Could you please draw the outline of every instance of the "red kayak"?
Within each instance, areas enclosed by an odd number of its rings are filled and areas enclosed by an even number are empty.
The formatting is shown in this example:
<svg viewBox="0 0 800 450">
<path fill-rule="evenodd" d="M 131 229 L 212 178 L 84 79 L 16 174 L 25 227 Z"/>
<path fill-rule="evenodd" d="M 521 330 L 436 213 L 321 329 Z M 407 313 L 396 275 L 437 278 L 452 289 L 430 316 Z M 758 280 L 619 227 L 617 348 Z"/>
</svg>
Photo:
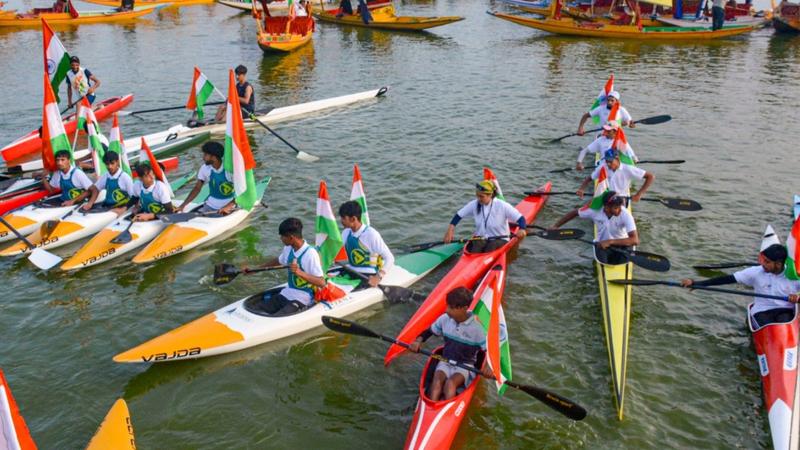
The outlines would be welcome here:
<svg viewBox="0 0 800 450">
<path fill-rule="evenodd" d="M 42 142 L 37 129 L 9 144 L 1 149 L 0 152 L 4 161 L 12 161 L 40 151 L 42 147 Z M 111 97 L 93 105 L 96 118 L 101 121 L 130 104 L 133 100 L 133 94 L 129 94 L 122 97 Z M 76 126 L 75 115 L 74 113 L 64 118 L 65 132 L 69 135 L 75 132 Z"/>
<path fill-rule="evenodd" d="M 405 445 L 405 450 L 449 449 L 456 435 L 469 406 L 474 392 L 479 382 L 479 376 L 475 376 L 470 384 L 453 398 L 449 400 L 432 401 L 427 394 L 427 388 L 433 379 L 438 360 L 430 358 L 424 368 L 420 382 L 419 395 L 414 417 L 408 432 Z M 495 299 L 501 299 L 505 288 L 506 270 L 506 256 L 501 255 L 496 264 L 486 275 L 477 289 L 470 310 L 474 309 L 483 294 L 489 289 L 495 288 L 498 292 L 491 292 Z M 480 352 L 476 368 L 482 368 L 486 358 L 484 352 Z M 441 354 L 443 347 L 439 347 L 434 353 Z"/>
<path fill-rule="evenodd" d="M 37 448 L 31 436 L 27 426 L 23 418 L 20 414 L 17 404 L 13 396 L 1 369 L 0 372 L 0 439 L 0 444 L 5 448 L 17 448 L 23 450 L 34 450 Z"/>
<path fill-rule="evenodd" d="M 471 289 L 496 261 L 500 255 L 506 254 L 518 241 L 515 236 L 504 246 L 487 253 L 479 253 L 475 254 L 468 251 L 466 246 L 461 257 L 454 267 L 437 285 L 408 322 L 396 339 L 405 342 L 412 342 L 438 318 L 446 310 L 445 299 L 447 293 L 458 287 L 466 287 Z M 548 197 L 547 195 L 527 196 L 516 207 L 525 218 L 527 224 L 532 224 Z M 387 365 L 406 349 L 392 343 L 383 361 Z M 540 191 L 547 192 L 551 191 L 551 182 L 540 187 Z M 516 225 L 511 226 L 512 234 L 516 229 Z"/>
</svg>

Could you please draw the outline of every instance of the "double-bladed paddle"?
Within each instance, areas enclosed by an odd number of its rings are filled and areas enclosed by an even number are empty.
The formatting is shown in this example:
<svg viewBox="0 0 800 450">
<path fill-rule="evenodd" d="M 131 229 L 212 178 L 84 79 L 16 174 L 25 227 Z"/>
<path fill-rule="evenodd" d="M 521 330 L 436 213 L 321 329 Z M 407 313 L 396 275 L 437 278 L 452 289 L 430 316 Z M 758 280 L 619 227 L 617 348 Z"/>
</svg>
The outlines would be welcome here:
<svg viewBox="0 0 800 450">
<path fill-rule="evenodd" d="M 528 233 L 528 236 L 535 236 L 544 238 L 550 240 L 568 240 L 582 238 L 585 234 L 584 230 L 577 229 L 572 229 L 568 228 L 555 230 L 549 230 L 540 226 L 528 225 L 527 229 L 534 229 L 543 230 L 538 232 Z M 420 244 L 411 245 L 404 248 L 405 251 L 411 253 L 421 251 L 442 245 L 449 244 L 443 241 L 434 241 Z M 486 238 L 480 237 L 473 237 L 453 240 L 449 243 L 465 243 L 473 241 L 504 239 L 516 236 L 512 234 L 507 236 L 498 236 Z"/>
<path fill-rule="evenodd" d="M 697 286 L 693 285 L 684 288 L 692 290 L 697 289 L 743 296 L 764 298 L 771 299 L 789 301 L 788 296 L 781 296 L 755 293 L 736 290 L 703 286 Z M 662 285 L 676 287 L 683 287 L 679 282 L 671 281 L 649 280 L 635 279 L 637 280 L 629 280 L 621 279 L 619 280 L 609 280 L 609 282 L 613 284 L 626 285 L 641 286 Z"/>
<path fill-rule="evenodd" d="M 410 299 L 421 303 L 428 297 L 420 293 L 414 291 L 410 289 L 399 286 L 387 286 L 379 284 L 375 287 L 379 288 L 391 303 L 397 303 L 404 302 Z M 346 264 L 338 267 L 352 276 L 368 282 L 369 277 L 365 274 L 361 273 Z"/>
<path fill-rule="evenodd" d="M 702 205 L 692 199 L 686 199 L 666 197 L 649 198 L 643 197 L 639 201 L 657 202 L 670 209 L 685 211 L 697 211 L 702 210 Z M 528 191 L 523 193 L 528 196 L 557 195 L 577 195 L 576 192 L 563 191 L 547 192 Z M 592 196 L 593 192 L 586 192 L 585 196 Z M 629 196 L 624 198 L 632 198 Z"/>
<path fill-rule="evenodd" d="M 506 385 L 524 392 L 540 401 L 546 405 L 573 420 L 579 421 L 585 418 L 587 414 L 585 408 L 566 398 L 537 386 L 519 384 L 511 381 L 505 381 Z M 322 316 L 322 323 L 331 330 L 336 332 L 379 339 L 386 342 L 409 348 L 410 344 L 377 333 L 357 323 L 347 320 L 330 316 Z M 481 371 L 472 366 L 461 363 L 420 348 L 419 353 L 480 375 Z"/>
<path fill-rule="evenodd" d="M 669 121 L 673 118 L 669 115 L 660 115 L 646 118 L 639 120 L 633 121 L 635 124 L 652 125 L 664 123 Z M 566 138 L 579 135 L 577 133 L 571 133 L 551 140 L 550 143 L 556 143 Z M 584 134 L 599 131 L 603 128 L 602 127 L 584 131 Z"/>
<path fill-rule="evenodd" d="M 681 159 L 679 160 L 642 160 L 637 162 L 636 165 L 643 164 L 682 164 L 687 161 Z M 569 168 L 557 169 L 549 171 L 549 173 L 562 173 L 574 170 L 574 167 L 567 167 Z"/>
<path fill-rule="evenodd" d="M 618 247 L 611 246 L 607 250 L 619 253 L 625 255 L 629 261 L 638 266 L 648 270 L 659 272 L 668 272 L 671 266 L 670 261 L 665 257 L 657 254 Z M 591 240 L 574 237 L 569 240 L 576 240 L 593 245 L 597 245 L 597 243 Z M 551 237 L 545 233 L 537 236 L 550 240 L 564 240 Z"/>
<path fill-rule="evenodd" d="M 240 269 L 232 264 L 223 263 L 215 265 L 214 270 L 213 280 L 215 284 L 220 285 L 226 284 L 230 282 L 240 274 L 249 274 L 267 271 L 285 269 L 289 266 L 281 265 L 271 266 L 256 268 L 244 268 Z"/>
<path fill-rule="evenodd" d="M 40 227 L 40 231 L 43 240 L 48 238 L 52 233 L 60 222 L 64 220 L 73 214 L 81 206 L 77 205 L 71 209 L 61 217 L 57 219 L 53 220 L 48 220 L 43 223 Z"/>
<path fill-rule="evenodd" d="M 156 112 L 186 109 L 186 105 L 182 105 L 178 106 L 166 107 L 158 108 L 141 110 L 133 111 L 119 111 L 117 114 L 120 116 L 135 115 Z M 219 105 L 227 102 L 225 101 L 216 101 L 214 102 L 208 102 L 203 105 L 205 106 Z"/>
<path fill-rule="evenodd" d="M 34 265 L 43 270 L 48 270 L 61 262 L 62 258 L 43 249 L 35 246 L 1 216 L 0 217 L 0 222 L 4 225 L 22 241 L 31 251 L 31 253 L 28 258 Z"/>
<path fill-rule="evenodd" d="M 306 162 L 314 162 L 320 159 L 318 157 L 310 154 L 306 152 L 300 150 L 290 143 L 276 132 L 260 120 L 258 118 L 256 115 L 251 113 L 249 116 L 250 119 L 254 121 L 260 125 L 296 152 L 296 158 Z"/>
<path fill-rule="evenodd" d="M 68 103 L 67 107 L 64 110 L 60 111 L 60 115 L 62 115 L 77 104 L 84 98 L 84 96 L 80 96 L 76 101 L 72 103 Z"/>
<path fill-rule="evenodd" d="M 747 266 L 756 266 L 760 263 L 753 261 L 740 261 L 738 262 L 728 262 L 722 263 L 693 265 L 692 268 L 699 270 L 712 270 L 732 268 Z"/>
<path fill-rule="evenodd" d="M 132 226 L 135 222 L 134 223 L 133 217 L 130 217 L 128 226 L 119 234 L 110 241 L 113 244 L 126 244 L 132 241 L 132 236 L 130 230 Z"/>
</svg>

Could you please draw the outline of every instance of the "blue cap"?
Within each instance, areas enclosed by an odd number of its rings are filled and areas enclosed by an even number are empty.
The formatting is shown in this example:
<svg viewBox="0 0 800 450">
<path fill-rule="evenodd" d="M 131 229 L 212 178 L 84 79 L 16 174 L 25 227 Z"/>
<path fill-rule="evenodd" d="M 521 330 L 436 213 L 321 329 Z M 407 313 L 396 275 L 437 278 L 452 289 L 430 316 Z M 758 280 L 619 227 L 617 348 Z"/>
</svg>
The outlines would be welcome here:
<svg viewBox="0 0 800 450">
<path fill-rule="evenodd" d="M 613 161 L 613 160 L 618 158 L 619 157 L 619 153 L 616 149 L 610 148 L 604 153 L 604 159 L 607 161 Z"/>
</svg>

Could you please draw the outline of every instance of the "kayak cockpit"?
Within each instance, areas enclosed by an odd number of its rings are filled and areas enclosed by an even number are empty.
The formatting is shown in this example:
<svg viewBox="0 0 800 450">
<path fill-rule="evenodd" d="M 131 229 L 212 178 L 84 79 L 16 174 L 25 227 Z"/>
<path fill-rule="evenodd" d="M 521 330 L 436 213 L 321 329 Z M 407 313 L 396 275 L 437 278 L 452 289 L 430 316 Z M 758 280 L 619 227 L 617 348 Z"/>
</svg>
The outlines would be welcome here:
<svg viewBox="0 0 800 450">
<path fill-rule="evenodd" d="M 211 125 L 225 124 L 225 120 L 218 121 L 213 117 L 206 120 L 197 118 L 196 114 L 193 114 L 192 118 L 187 121 L 186 126 L 190 128 L 196 128 Z M 275 108 L 270 107 L 265 109 L 256 110 L 255 115 L 259 117 L 263 116 L 267 114 Z M 246 122 L 247 122 L 252 120 L 244 118 Z"/>
<path fill-rule="evenodd" d="M 424 369 L 424 376 L 421 388 L 421 394 L 424 394 L 424 399 L 429 402 L 433 402 L 430 398 L 430 387 L 432 383 L 439 360 L 430 357 Z M 485 357 L 485 352 L 481 350 L 478 353 L 477 359 L 475 367 L 480 370 L 484 363 Z M 457 389 L 457 396 L 465 391 L 469 385 L 463 385 Z M 443 347 L 439 346 L 433 353 L 438 355 L 442 355 Z M 470 385 L 478 381 L 479 376 L 473 376 Z M 446 400 L 441 400 L 438 402 L 443 402 Z"/>
</svg>

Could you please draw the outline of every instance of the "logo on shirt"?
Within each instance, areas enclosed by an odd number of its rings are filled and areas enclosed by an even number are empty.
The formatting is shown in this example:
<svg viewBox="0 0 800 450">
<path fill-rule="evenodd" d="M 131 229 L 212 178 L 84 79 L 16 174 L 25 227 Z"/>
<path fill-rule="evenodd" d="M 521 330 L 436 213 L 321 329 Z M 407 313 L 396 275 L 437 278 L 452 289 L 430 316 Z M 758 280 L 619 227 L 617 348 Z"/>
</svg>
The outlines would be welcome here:
<svg viewBox="0 0 800 450">
<path fill-rule="evenodd" d="M 148 206 L 148 211 L 151 213 L 156 214 L 164 211 L 164 207 L 160 204 L 158 203 L 150 203 Z"/>
<path fill-rule="evenodd" d="M 219 187 L 221 193 L 225 196 L 232 196 L 234 192 L 234 187 L 232 183 L 227 181 L 222 183 Z"/>
<path fill-rule="evenodd" d="M 73 188 L 68 191 L 68 195 L 70 199 L 74 199 L 81 195 L 83 191 L 83 189 L 77 188 Z"/>
<path fill-rule="evenodd" d="M 362 265 L 369 260 L 369 255 L 363 249 L 357 248 L 350 252 L 350 257 L 352 261 L 355 265 Z"/>
<path fill-rule="evenodd" d="M 112 193 L 112 200 L 116 203 L 118 204 L 127 199 L 127 194 L 126 196 L 125 192 L 120 189 L 115 189 Z"/>
</svg>

